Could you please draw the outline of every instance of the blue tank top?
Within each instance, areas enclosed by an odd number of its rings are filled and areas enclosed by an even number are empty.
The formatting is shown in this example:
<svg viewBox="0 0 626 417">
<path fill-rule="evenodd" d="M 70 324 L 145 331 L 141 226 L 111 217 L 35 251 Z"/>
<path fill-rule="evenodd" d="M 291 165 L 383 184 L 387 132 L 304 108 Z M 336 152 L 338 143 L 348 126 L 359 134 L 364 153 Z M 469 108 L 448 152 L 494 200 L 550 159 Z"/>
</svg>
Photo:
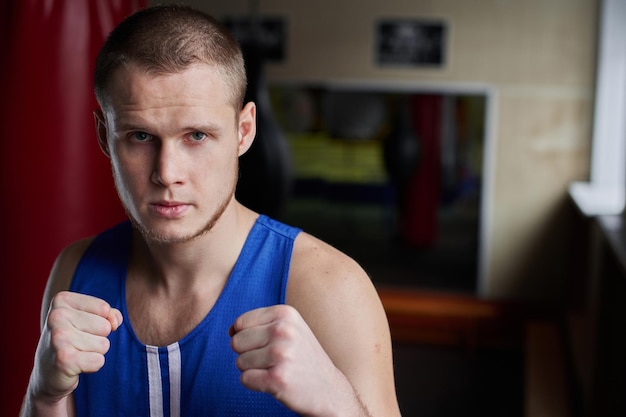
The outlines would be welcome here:
<svg viewBox="0 0 626 417">
<path fill-rule="evenodd" d="M 181 340 L 166 347 L 146 346 L 139 341 L 129 323 L 125 292 L 125 282 L 130 250 L 131 224 L 125 222 L 97 236 L 80 261 L 73 278 L 70 290 L 99 297 L 120 310 L 125 318 L 122 326 L 110 336 L 111 346 L 105 357 L 105 364 L 101 370 L 92 374 L 81 374 L 75 394 L 77 416 L 139 416 L 162 417 L 229 416 L 291 416 L 296 415 L 268 394 L 248 390 L 240 383 L 240 373 L 235 364 L 237 355 L 231 350 L 228 330 L 238 316 L 251 309 L 284 303 L 290 262 L 294 239 L 300 231 L 261 215 L 250 232 L 229 279 L 214 306 L 200 324 Z"/>
</svg>

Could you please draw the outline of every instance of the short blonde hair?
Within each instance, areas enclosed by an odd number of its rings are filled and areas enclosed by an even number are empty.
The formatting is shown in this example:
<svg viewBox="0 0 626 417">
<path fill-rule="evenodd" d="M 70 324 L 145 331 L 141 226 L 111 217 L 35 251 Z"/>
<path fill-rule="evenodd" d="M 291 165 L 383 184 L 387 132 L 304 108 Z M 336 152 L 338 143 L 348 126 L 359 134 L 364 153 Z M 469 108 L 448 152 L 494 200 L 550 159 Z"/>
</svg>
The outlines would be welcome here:
<svg viewBox="0 0 626 417">
<path fill-rule="evenodd" d="M 202 63 L 216 66 L 230 90 L 229 99 L 237 112 L 242 108 L 247 84 L 243 55 L 239 44 L 225 27 L 212 16 L 187 6 L 166 5 L 146 8 L 126 18 L 111 32 L 97 56 L 94 75 L 94 88 L 96 97 L 101 107 L 107 103 L 109 83 L 115 71 L 122 66 L 132 64 L 150 73 L 159 74 L 167 74 L 181 72 L 193 64 Z"/>
</svg>

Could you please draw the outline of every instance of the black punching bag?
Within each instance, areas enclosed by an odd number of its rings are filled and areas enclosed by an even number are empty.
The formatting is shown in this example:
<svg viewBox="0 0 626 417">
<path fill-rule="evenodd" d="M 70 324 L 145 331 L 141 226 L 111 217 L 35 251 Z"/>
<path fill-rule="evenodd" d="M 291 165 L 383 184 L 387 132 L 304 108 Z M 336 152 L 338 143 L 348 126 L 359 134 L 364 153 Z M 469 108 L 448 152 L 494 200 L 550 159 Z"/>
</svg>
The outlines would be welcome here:
<svg viewBox="0 0 626 417">
<path fill-rule="evenodd" d="M 414 174 L 418 165 L 420 157 L 420 144 L 413 125 L 410 97 L 400 97 L 397 109 L 390 134 L 385 140 L 383 146 L 384 165 L 391 181 L 397 188 L 398 197 L 401 199 L 407 191 L 408 184 L 411 178 Z"/>
<path fill-rule="evenodd" d="M 246 206 L 260 213 L 273 217 L 278 217 L 291 189 L 291 158 L 286 141 L 273 115 L 263 68 L 266 54 L 265 46 L 259 41 L 261 37 L 252 35 L 241 43 L 248 81 L 245 103 L 252 101 L 256 103 L 257 113 L 257 125 L 256 138 L 248 151 L 240 157 L 239 181 L 236 192 L 237 199 Z"/>
</svg>

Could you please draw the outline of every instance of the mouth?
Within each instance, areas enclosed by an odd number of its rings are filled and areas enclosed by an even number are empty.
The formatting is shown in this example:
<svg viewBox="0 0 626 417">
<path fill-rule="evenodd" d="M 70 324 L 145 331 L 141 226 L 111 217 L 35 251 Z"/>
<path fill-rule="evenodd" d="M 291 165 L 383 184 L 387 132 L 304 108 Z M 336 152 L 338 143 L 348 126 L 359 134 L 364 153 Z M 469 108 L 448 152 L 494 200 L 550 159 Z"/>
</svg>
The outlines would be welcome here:
<svg viewBox="0 0 626 417">
<path fill-rule="evenodd" d="M 158 215 L 165 218 L 178 218 L 184 215 L 190 206 L 189 204 L 175 201 L 158 201 L 150 204 L 151 209 Z"/>
</svg>

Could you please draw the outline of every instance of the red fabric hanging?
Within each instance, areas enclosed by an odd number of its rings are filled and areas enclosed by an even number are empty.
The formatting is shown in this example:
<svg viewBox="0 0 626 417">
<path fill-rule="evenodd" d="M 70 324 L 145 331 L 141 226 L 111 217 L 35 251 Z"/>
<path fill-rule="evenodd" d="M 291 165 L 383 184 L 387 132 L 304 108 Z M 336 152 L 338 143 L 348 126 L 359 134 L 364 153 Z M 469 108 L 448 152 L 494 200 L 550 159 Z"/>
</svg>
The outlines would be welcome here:
<svg viewBox="0 0 626 417">
<path fill-rule="evenodd" d="M 116 23 L 132 12 L 146 5 L 146 0 L 19 0 L 0 6 L 0 54 L 1 58 L 0 129 L 0 190 L 3 199 L 0 210 L 2 245 L 0 264 L 1 282 L 0 298 L 2 329 L 0 415 L 17 415 L 24 395 L 40 330 L 39 325 L 41 298 L 50 269 L 59 251 L 71 241 L 90 235 L 123 219 L 124 214 L 114 189 L 108 161 L 97 146 L 92 113 L 96 106 L 92 88 L 92 75 L 95 57 L 106 36 Z"/>
<path fill-rule="evenodd" d="M 409 182 L 405 200 L 401 206 L 401 219 L 400 230 L 405 241 L 414 246 L 424 248 L 432 247 L 436 242 L 438 231 L 438 214 L 440 199 L 440 140 L 441 110 L 442 96 L 427 94 L 413 96 L 411 101 L 414 126 L 417 135 L 420 141 L 420 160 L 416 169 Z"/>
</svg>

